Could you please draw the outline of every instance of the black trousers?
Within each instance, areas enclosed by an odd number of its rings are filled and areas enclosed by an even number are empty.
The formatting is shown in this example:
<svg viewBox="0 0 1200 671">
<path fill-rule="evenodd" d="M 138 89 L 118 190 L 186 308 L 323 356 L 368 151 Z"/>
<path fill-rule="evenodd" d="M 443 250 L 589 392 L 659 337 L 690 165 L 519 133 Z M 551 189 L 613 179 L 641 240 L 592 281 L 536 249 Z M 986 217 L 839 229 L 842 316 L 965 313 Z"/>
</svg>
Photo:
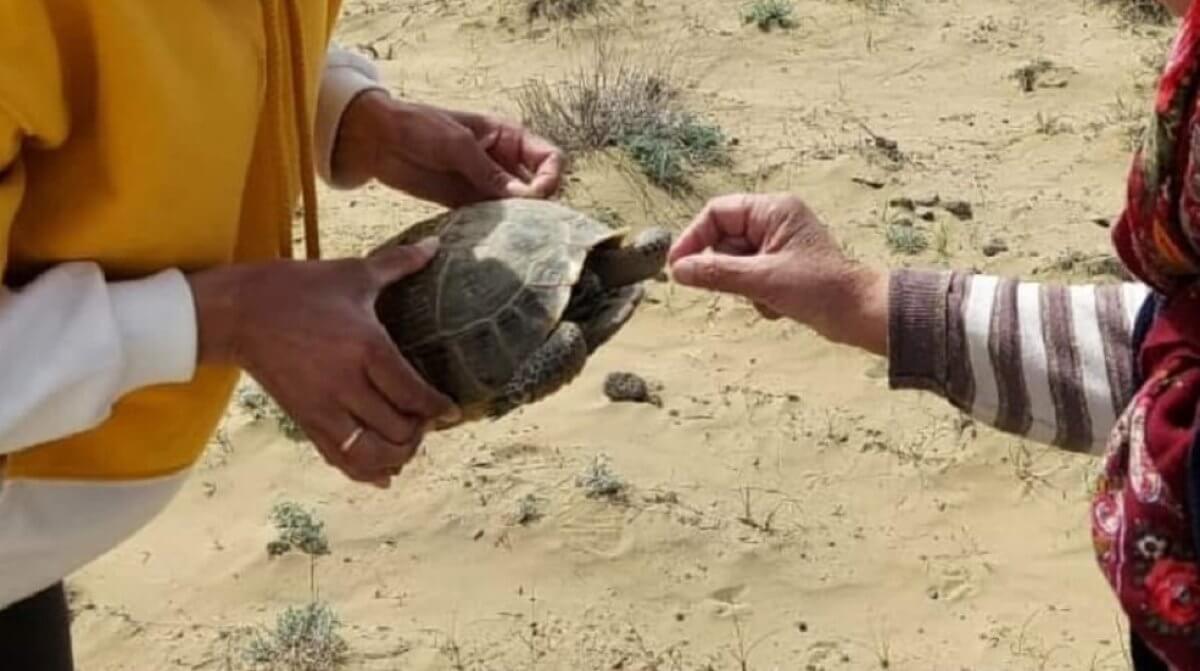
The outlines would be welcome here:
<svg viewBox="0 0 1200 671">
<path fill-rule="evenodd" d="M 0 610 L 0 669 L 16 671 L 74 671 L 70 628 L 70 618 L 63 584 L 59 583 L 40 592 Z"/>
</svg>

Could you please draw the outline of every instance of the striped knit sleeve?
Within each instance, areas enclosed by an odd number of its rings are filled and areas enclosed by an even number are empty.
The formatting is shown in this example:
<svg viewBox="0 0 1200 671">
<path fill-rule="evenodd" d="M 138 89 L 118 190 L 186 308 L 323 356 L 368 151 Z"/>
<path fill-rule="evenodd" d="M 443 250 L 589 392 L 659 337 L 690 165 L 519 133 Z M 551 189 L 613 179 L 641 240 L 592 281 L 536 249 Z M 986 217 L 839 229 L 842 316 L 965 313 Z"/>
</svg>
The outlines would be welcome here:
<svg viewBox="0 0 1200 671">
<path fill-rule="evenodd" d="M 1150 292 L 1140 284 L 1068 285 L 1033 283 L 967 273 L 901 270 L 892 275 L 889 322 L 890 383 L 893 388 L 926 390 L 943 396 L 956 407 L 1005 432 L 1076 451 L 1099 452 L 1107 441 L 1108 434 L 1133 392 L 1131 333 L 1135 316 Z"/>
</svg>

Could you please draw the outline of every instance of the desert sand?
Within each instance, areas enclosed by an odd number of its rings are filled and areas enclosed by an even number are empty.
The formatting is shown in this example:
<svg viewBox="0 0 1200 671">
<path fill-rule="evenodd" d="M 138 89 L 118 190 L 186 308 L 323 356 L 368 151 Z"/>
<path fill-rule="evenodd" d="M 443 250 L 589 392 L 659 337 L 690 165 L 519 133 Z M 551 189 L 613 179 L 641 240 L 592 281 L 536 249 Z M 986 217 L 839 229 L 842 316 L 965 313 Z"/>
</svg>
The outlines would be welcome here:
<svg viewBox="0 0 1200 671">
<path fill-rule="evenodd" d="M 935 669 L 1125 669 L 1125 625 L 1094 565 L 1087 523 L 1087 488 L 1095 460 L 1006 437 L 963 417 L 935 396 L 888 391 L 884 362 L 822 341 L 798 325 L 765 321 L 739 300 L 699 294 L 661 281 L 627 327 L 590 361 L 583 375 L 556 396 L 503 418 L 437 434 L 389 491 L 354 485 L 323 464 L 312 448 L 232 406 L 220 436 L 172 506 L 139 534 L 70 579 L 81 670 L 242 669 L 247 628 L 270 627 L 279 611 L 310 599 L 310 560 L 297 554 L 268 558 L 271 506 L 293 500 L 324 521 L 331 551 L 314 566 L 319 597 L 341 617 L 351 669 Z M 796 0 L 796 27 L 764 33 L 741 22 L 739 3 L 626 1 L 598 18 L 528 23 L 519 0 L 348 0 L 337 40 L 377 58 L 387 85 L 409 99 L 517 116 L 513 95 L 529 79 L 555 80 L 585 62 L 601 27 L 634 54 L 671 54 L 690 106 L 734 137 L 733 165 L 704 172 L 694 193 L 675 197 L 651 186 L 622 160 L 606 153 L 578 158 L 563 198 L 580 209 L 607 209 L 630 226 L 683 226 L 709 195 L 742 190 L 794 192 L 807 199 L 859 259 L 881 266 L 955 267 L 1048 280 L 1109 281 L 1107 220 L 1119 211 L 1129 154 L 1170 29 L 1128 25 L 1108 7 L 1078 0 Z M 322 237 L 330 255 L 355 255 L 436 209 L 375 186 L 360 192 L 321 192 Z M 935 244 L 912 257 L 889 250 L 884 235 L 894 199 L 933 196 L 972 204 L 970 220 L 933 208 L 933 221 L 915 220 Z M 610 402 L 601 391 L 606 374 L 632 370 L 660 385 L 661 405 Z M 599 457 L 626 486 L 620 498 L 589 497 L 575 480 Z M 1027 88 L 1013 72 L 1043 59 L 1050 63 Z M 901 160 L 881 150 L 871 133 L 895 142 Z M 522 500 L 537 512 L 521 521 Z"/>
</svg>

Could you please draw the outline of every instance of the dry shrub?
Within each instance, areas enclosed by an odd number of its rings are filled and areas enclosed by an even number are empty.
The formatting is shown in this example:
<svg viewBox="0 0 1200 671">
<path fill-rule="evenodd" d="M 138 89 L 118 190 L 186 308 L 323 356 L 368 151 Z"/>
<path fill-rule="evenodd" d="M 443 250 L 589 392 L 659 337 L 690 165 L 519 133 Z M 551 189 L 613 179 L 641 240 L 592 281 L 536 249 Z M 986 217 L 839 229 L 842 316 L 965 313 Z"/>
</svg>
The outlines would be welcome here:
<svg viewBox="0 0 1200 671">
<path fill-rule="evenodd" d="M 677 91 L 669 67 L 659 63 L 634 63 L 628 54 L 617 50 L 608 39 L 597 39 L 591 61 L 560 81 L 552 84 L 542 80 L 530 80 L 517 92 L 516 101 L 527 124 L 568 151 L 576 152 L 594 150 L 617 145 L 619 138 L 632 129 L 644 126 L 647 120 L 657 118 L 676 106 Z"/>
<path fill-rule="evenodd" d="M 601 37 L 596 42 L 590 62 L 555 84 L 536 79 L 528 82 L 516 93 L 516 102 L 527 125 L 569 152 L 580 153 L 615 147 L 623 149 L 655 184 L 671 190 L 687 190 L 691 173 L 704 166 L 721 164 L 727 159 L 727 142 L 718 126 L 704 121 L 685 108 L 666 59 L 657 63 L 637 62 L 629 54 L 615 49 L 607 38 Z"/>
<path fill-rule="evenodd" d="M 1132 24 L 1147 24 L 1164 25 L 1172 20 L 1171 14 L 1162 6 L 1158 0 L 1099 0 L 1099 4 L 1114 7 L 1123 20 Z"/>
<path fill-rule="evenodd" d="M 602 0 L 526 0 L 526 7 L 527 18 L 531 21 L 539 18 L 554 21 L 566 20 L 570 21 L 588 15 L 600 13 L 602 8 Z"/>
</svg>

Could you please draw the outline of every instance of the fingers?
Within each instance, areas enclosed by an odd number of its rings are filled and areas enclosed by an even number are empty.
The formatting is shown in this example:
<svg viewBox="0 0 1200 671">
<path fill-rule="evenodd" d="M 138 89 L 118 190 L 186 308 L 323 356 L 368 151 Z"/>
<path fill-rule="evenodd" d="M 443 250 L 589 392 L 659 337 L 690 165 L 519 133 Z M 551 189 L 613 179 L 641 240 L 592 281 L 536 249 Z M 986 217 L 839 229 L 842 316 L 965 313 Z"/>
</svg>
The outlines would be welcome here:
<svg viewBox="0 0 1200 671">
<path fill-rule="evenodd" d="M 739 256 L 743 256 L 755 254 L 759 251 L 757 247 L 747 239 L 740 237 L 729 237 L 721 240 L 712 246 L 713 251 L 723 254 Z"/>
<path fill-rule="evenodd" d="M 419 422 L 411 418 L 406 419 L 410 427 L 403 432 L 411 436 L 408 440 L 401 442 L 390 441 L 365 425 L 359 423 L 347 415 L 335 423 L 339 428 L 337 432 L 327 431 L 327 436 L 317 444 L 324 459 L 352 480 L 371 484 L 384 489 L 388 488 L 392 477 L 399 474 L 416 452 L 423 438 L 423 428 Z"/>
<path fill-rule="evenodd" d="M 406 444 L 417 436 L 418 427 L 414 422 L 414 417 L 403 413 L 403 409 L 393 405 L 390 401 L 378 392 L 374 384 L 366 378 L 356 387 L 360 392 L 340 401 L 343 407 L 360 420 L 361 424 L 388 442 L 395 444 Z"/>
<path fill-rule="evenodd" d="M 386 488 L 419 448 L 427 429 L 437 417 L 452 416 L 456 410 L 449 401 L 425 384 L 393 347 L 389 357 L 367 356 L 365 361 L 398 360 L 401 366 L 392 369 L 395 376 L 383 376 L 373 373 L 378 366 L 366 364 L 360 381 L 352 383 L 337 397 L 336 406 L 312 407 L 306 415 L 314 418 L 312 429 L 305 428 L 327 462 L 347 475 L 350 479 Z M 391 396 L 383 392 L 382 387 L 390 388 Z"/>
<path fill-rule="evenodd" d="M 748 246 L 756 246 L 756 241 L 750 238 L 747 224 L 752 210 L 751 196 L 743 194 L 735 194 L 712 199 L 692 221 L 676 241 L 668 255 L 668 263 L 674 265 L 676 261 L 714 247 L 725 238 L 738 238 L 744 240 Z"/>
<path fill-rule="evenodd" d="M 811 213 L 799 198 L 786 194 L 732 194 L 712 199 L 694 219 L 676 242 L 668 256 L 668 263 L 673 264 L 680 259 L 711 248 L 720 249 L 729 239 L 735 239 L 743 254 L 777 251 L 799 227 L 787 225 L 811 219 Z"/>
<path fill-rule="evenodd" d="M 382 247 L 367 257 L 366 261 L 368 270 L 376 283 L 380 286 L 388 284 L 420 270 L 435 256 L 440 243 L 436 237 L 429 237 L 411 245 L 393 245 Z"/>
<path fill-rule="evenodd" d="M 560 190 L 563 170 L 563 157 L 560 151 L 554 150 L 545 156 L 545 158 L 535 163 L 535 172 L 529 184 L 532 195 L 543 198 L 551 197 Z"/>
<path fill-rule="evenodd" d="M 509 171 L 492 157 L 484 143 L 495 143 L 485 137 L 483 143 L 472 133 L 465 133 L 464 139 L 455 150 L 457 169 L 472 185 L 484 195 L 495 198 L 514 197 L 524 197 L 529 195 L 530 189 L 525 183 Z"/>
<path fill-rule="evenodd" d="M 416 436 L 414 440 L 404 443 L 393 443 L 368 430 L 345 452 L 348 464 L 354 469 L 358 481 L 369 482 L 383 489 L 390 487 L 392 477 L 398 475 L 415 454 L 421 439 L 419 426 L 413 430 Z"/>
<path fill-rule="evenodd" d="M 460 412 L 452 400 L 437 390 L 427 382 L 420 375 L 392 344 L 381 328 L 380 338 L 368 354 L 365 368 L 368 378 L 393 407 L 420 417 L 453 423 L 458 420 Z"/>
<path fill-rule="evenodd" d="M 709 253 L 688 256 L 677 261 L 671 268 L 671 274 L 675 281 L 686 286 L 721 292 L 738 294 L 756 300 L 765 293 L 771 270 L 769 257 L 757 256 L 734 256 L 722 254 Z"/>
<path fill-rule="evenodd" d="M 545 198 L 554 195 L 560 189 L 564 165 L 564 158 L 561 150 L 547 140 L 528 131 L 520 126 L 486 116 L 465 114 L 459 120 L 481 139 L 479 145 L 501 168 L 507 174 L 514 174 L 522 179 L 506 183 L 504 196 Z"/>
<path fill-rule="evenodd" d="M 502 161 L 514 156 L 519 164 L 528 171 L 532 171 L 532 176 L 527 178 L 530 195 L 543 198 L 552 196 L 559 190 L 564 166 L 563 155 L 559 149 L 546 140 L 517 127 L 512 134 L 516 137 L 517 149 L 512 153 L 493 152 L 501 157 Z"/>
</svg>

